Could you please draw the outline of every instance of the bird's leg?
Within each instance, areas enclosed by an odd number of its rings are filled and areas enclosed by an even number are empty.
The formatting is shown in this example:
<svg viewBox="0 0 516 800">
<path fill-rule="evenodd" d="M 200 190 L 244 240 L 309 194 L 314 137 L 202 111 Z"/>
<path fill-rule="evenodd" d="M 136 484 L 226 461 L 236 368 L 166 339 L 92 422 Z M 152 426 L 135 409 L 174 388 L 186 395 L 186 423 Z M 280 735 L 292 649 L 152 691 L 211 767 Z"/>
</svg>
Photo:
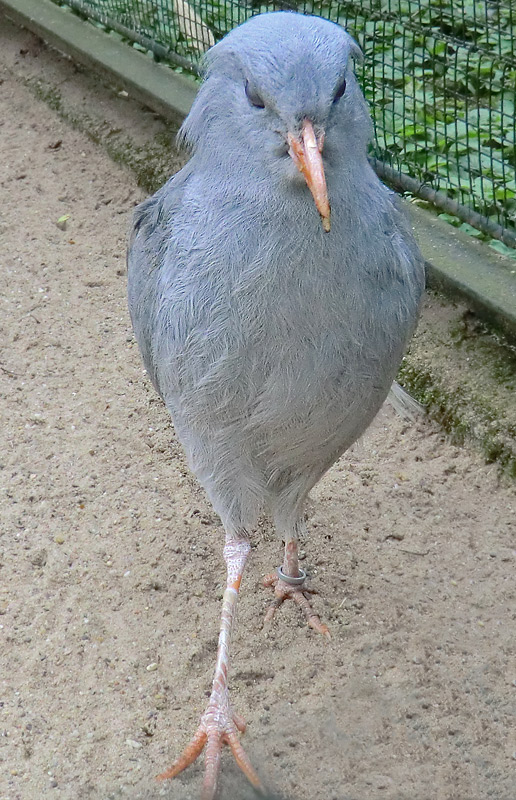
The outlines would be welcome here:
<svg viewBox="0 0 516 800">
<path fill-rule="evenodd" d="M 247 557 L 250 551 L 250 545 L 247 539 L 236 539 L 226 535 L 224 557 L 227 567 L 227 584 L 224 594 L 216 664 L 210 699 L 195 735 L 179 757 L 169 769 L 157 777 L 159 780 L 173 778 L 194 762 L 205 746 L 205 770 L 201 800 L 213 800 L 216 796 L 222 749 L 224 742 L 229 745 L 237 763 L 252 784 L 261 791 L 262 785 L 239 740 L 237 731 L 244 732 L 246 723 L 230 708 L 228 689 L 229 647 L 239 589 Z"/>
<path fill-rule="evenodd" d="M 297 535 L 285 540 L 283 566 L 277 569 L 277 574 L 267 575 L 264 579 L 264 586 L 269 587 L 274 586 L 275 596 L 266 613 L 264 622 L 269 623 L 276 611 L 286 599 L 294 599 L 304 613 L 309 626 L 318 632 L 330 638 L 329 630 L 312 608 L 308 595 L 316 592 L 305 585 L 306 573 L 299 568 L 298 547 Z"/>
<path fill-rule="evenodd" d="M 285 542 L 284 557 L 282 571 L 285 576 L 291 577 L 296 579 L 302 576 L 299 570 L 298 545 L 297 539 L 292 539 Z"/>
</svg>

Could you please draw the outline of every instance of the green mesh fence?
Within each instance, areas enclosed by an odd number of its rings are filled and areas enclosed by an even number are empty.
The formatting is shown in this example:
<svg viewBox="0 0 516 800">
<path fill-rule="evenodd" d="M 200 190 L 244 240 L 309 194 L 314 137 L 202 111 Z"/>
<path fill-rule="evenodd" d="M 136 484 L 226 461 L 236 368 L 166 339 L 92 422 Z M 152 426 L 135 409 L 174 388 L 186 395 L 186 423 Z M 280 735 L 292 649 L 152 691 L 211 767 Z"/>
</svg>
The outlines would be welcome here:
<svg viewBox="0 0 516 800">
<path fill-rule="evenodd" d="M 253 2 L 186 0 L 67 0 L 58 4 L 69 6 L 107 28 L 126 36 L 134 45 L 197 73 L 203 52 L 232 28 L 254 14 L 282 8 L 321 15 L 341 24 L 358 40 L 367 58 L 359 76 L 374 116 L 376 137 L 370 154 L 379 174 L 400 189 L 415 193 L 472 226 L 516 248 L 516 125 L 515 120 L 516 64 L 513 24 L 516 19 L 516 4 L 511 2 L 463 0 L 357 0 L 353 2 L 279 2 L 263 5 Z"/>
</svg>

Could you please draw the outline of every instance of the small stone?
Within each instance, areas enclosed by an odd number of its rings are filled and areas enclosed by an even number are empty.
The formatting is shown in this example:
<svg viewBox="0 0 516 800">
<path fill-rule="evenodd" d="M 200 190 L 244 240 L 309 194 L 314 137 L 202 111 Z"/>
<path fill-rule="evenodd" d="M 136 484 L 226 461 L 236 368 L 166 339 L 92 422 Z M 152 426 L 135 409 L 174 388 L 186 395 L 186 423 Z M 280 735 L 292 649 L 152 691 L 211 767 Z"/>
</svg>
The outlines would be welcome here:
<svg viewBox="0 0 516 800">
<path fill-rule="evenodd" d="M 31 563 L 35 566 L 42 567 L 46 565 L 47 561 L 48 554 L 46 549 L 43 548 L 36 551 L 31 555 L 30 559 Z"/>
<path fill-rule="evenodd" d="M 126 742 L 126 745 L 134 749 L 139 749 L 143 747 L 143 745 L 139 742 L 135 740 L 131 739 L 126 739 L 125 744 Z"/>
<path fill-rule="evenodd" d="M 155 662 L 151 662 L 153 663 L 148 664 L 146 668 L 147 671 L 150 672 L 156 671 L 158 668 L 158 664 Z"/>
<path fill-rule="evenodd" d="M 64 543 L 65 542 L 65 538 L 61 535 L 57 535 L 54 537 L 54 541 L 55 543 L 60 545 Z"/>
</svg>

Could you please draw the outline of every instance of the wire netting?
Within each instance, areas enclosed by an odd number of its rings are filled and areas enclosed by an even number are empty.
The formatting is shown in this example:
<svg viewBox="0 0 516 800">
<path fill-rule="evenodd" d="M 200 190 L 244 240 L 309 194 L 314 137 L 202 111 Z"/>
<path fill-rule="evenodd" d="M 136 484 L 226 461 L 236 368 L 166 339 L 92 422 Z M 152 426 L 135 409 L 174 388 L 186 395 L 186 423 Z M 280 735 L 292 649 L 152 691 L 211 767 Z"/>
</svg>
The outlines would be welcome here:
<svg viewBox="0 0 516 800">
<path fill-rule="evenodd" d="M 281 0 L 265 5 L 249 0 L 189 0 L 58 0 L 128 39 L 138 46 L 198 74 L 203 52 L 230 30 L 254 14 L 281 8 L 320 15 L 342 24 L 355 37 L 366 55 L 359 77 L 373 113 L 376 131 L 371 154 L 378 172 L 390 182 L 432 201 L 435 205 L 516 248 L 516 124 L 515 120 L 516 64 L 513 24 L 516 18 L 515 1 L 437 0 L 362 0 L 316 3 Z"/>
</svg>

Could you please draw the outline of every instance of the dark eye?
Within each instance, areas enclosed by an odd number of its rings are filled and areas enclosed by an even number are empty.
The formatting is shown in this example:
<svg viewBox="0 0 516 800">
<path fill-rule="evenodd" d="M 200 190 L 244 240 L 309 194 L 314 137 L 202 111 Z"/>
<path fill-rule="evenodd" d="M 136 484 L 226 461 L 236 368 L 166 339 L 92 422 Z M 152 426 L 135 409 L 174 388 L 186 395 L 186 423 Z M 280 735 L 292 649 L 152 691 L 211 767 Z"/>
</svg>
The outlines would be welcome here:
<svg viewBox="0 0 516 800">
<path fill-rule="evenodd" d="M 248 83 L 250 82 L 246 80 L 245 87 L 245 92 L 248 99 L 251 104 L 255 107 L 261 109 L 265 108 L 265 104 L 263 100 L 256 90 Z"/>
<path fill-rule="evenodd" d="M 335 93 L 333 101 L 333 103 L 337 103 L 341 97 L 342 97 L 345 92 L 346 88 L 346 80 L 343 80 L 342 82 Z"/>
</svg>

